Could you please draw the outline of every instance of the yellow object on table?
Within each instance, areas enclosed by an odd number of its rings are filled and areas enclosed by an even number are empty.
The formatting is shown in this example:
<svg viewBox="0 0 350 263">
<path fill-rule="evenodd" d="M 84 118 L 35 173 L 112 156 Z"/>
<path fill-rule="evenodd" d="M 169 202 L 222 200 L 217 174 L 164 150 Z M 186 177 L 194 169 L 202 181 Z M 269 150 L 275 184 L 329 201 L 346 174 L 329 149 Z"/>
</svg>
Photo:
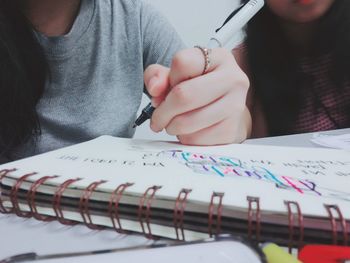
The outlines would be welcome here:
<svg viewBox="0 0 350 263">
<path fill-rule="evenodd" d="M 271 243 L 264 245 L 262 249 L 265 255 L 266 255 L 267 261 L 269 263 L 303 263 L 300 261 L 292 255 L 287 252 L 280 247 L 275 244 Z"/>
</svg>

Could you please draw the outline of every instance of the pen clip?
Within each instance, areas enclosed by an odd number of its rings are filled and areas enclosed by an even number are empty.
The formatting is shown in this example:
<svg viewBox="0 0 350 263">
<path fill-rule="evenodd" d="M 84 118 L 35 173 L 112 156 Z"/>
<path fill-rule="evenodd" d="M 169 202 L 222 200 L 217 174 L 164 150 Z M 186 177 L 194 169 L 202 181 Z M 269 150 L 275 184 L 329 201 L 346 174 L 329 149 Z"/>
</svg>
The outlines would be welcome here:
<svg viewBox="0 0 350 263">
<path fill-rule="evenodd" d="M 246 4 L 250 1 L 248 0 L 247 0 L 242 4 L 229 15 L 224 22 L 222 26 L 215 30 L 216 34 L 217 33 L 233 18 Z"/>
</svg>

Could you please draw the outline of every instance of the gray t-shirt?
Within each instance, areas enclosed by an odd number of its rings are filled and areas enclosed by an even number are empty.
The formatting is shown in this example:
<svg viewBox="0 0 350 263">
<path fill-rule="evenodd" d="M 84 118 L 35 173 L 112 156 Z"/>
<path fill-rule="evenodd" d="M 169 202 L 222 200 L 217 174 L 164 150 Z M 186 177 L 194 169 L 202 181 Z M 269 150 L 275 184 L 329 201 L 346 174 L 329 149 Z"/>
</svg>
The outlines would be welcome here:
<svg viewBox="0 0 350 263">
<path fill-rule="evenodd" d="M 38 39 L 45 51 L 50 69 L 50 74 L 43 97 L 37 106 L 41 126 L 42 134 L 37 141 L 33 140 L 17 150 L 16 158 L 21 158 L 89 140 L 104 134 L 122 137 L 132 137 L 134 133 L 132 126 L 141 101 L 144 86 L 143 81 L 143 72 L 148 65 L 158 63 L 168 66 L 175 52 L 184 47 L 182 42 L 177 34 L 167 21 L 154 8 L 140 0 L 82 0 L 79 13 L 70 32 L 66 35 L 57 37 L 47 37 L 36 32 Z"/>
</svg>

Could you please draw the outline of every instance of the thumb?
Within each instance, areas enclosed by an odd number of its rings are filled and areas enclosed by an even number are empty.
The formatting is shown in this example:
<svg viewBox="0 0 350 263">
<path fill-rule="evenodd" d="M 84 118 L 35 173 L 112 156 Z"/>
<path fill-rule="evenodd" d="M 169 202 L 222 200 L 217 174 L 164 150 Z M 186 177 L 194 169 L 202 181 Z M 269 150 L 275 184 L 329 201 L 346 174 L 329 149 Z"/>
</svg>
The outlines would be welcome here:
<svg viewBox="0 0 350 263">
<path fill-rule="evenodd" d="M 146 88 L 148 92 L 152 97 L 152 103 L 154 107 L 157 107 L 164 99 L 168 93 L 169 91 L 169 87 L 170 83 L 169 78 L 170 69 L 166 67 L 159 65 L 155 64 L 150 66 L 145 70 L 144 75 L 144 80 Z"/>
</svg>

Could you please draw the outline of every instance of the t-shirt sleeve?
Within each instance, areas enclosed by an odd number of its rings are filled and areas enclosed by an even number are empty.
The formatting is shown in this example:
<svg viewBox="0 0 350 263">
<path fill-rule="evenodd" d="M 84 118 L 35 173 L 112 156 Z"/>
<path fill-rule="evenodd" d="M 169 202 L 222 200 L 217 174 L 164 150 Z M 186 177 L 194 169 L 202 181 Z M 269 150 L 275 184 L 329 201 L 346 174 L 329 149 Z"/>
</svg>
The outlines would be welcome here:
<svg viewBox="0 0 350 263">
<path fill-rule="evenodd" d="M 159 13 L 154 7 L 149 4 L 142 1 L 141 12 L 141 29 L 143 45 L 143 62 L 144 68 L 152 64 L 160 64 L 166 66 L 170 66 L 172 59 L 176 52 L 186 47 L 176 31 L 166 18 Z"/>
</svg>

